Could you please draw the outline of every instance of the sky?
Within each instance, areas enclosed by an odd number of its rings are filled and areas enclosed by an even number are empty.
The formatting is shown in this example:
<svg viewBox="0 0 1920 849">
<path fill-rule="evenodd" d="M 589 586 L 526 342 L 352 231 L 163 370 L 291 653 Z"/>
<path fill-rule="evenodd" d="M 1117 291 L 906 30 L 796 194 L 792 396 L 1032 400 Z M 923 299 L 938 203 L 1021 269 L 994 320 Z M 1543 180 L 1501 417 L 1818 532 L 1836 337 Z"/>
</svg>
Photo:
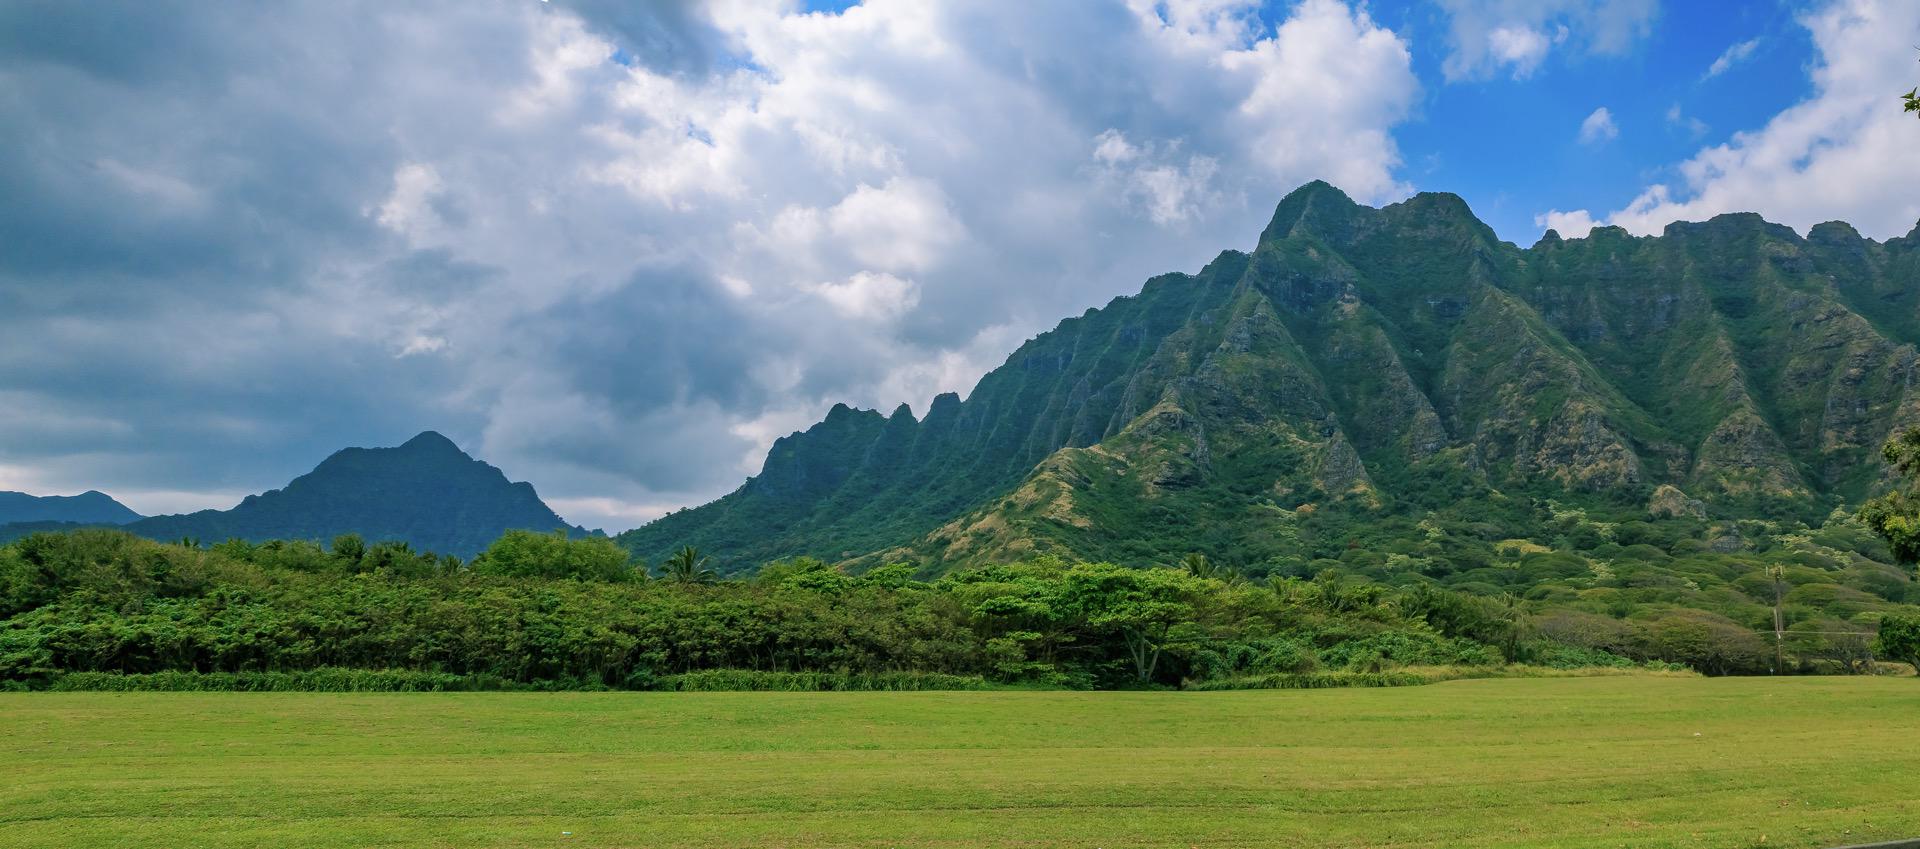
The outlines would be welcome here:
<svg viewBox="0 0 1920 849">
<path fill-rule="evenodd" d="M 300 0 L 271 4 L 11 0 L 0 11 L 0 489 L 52 495 L 102 489 L 144 514 L 230 507 L 246 494 L 280 486 L 340 447 L 394 445 L 427 428 L 528 482 L 568 520 L 616 531 L 721 495 L 758 470 L 768 444 L 844 403 L 885 410 L 968 389 L 1024 340 L 1167 271 L 1194 271 L 1223 249 L 1248 249 L 1286 191 L 1320 178 L 1375 206 L 1423 191 L 1457 192 L 1503 239 L 1530 246 L 1548 226 L 1572 238 L 1601 223 L 1655 235 L 1669 222 L 1749 210 L 1798 229 L 1840 218 L 1875 240 L 1904 235 L 1920 220 L 1920 126 L 1895 97 L 1920 81 L 1920 4 L 1911 0 L 1406 0 L 1375 2 L 893 0 L 805 5 L 777 0 Z"/>
</svg>

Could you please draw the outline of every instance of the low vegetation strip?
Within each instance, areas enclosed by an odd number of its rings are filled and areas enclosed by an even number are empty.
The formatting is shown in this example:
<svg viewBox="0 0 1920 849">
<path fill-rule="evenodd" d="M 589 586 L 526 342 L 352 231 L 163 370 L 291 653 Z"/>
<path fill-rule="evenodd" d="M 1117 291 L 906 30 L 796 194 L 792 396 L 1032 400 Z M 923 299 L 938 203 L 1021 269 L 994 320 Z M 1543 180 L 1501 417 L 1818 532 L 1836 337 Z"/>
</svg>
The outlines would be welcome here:
<svg viewBox="0 0 1920 849">
<path fill-rule="evenodd" d="M 407 670 L 366 670 L 335 668 L 323 668 L 290 672 L 207 672 L 173 671 L 138 674 L 95 672 L 66 673 L 47 680 L 45 689 L 60 692 L 434 692 L 489 691 L 527 688 L 494 676 L 423 672 Z"/>
<path fill-rule="evenodd" d="M 808 672 L 771 672 L 747 670 L 708 670 L 659 678 L 647 689 L 688 692 L 752 691 L 798 692 L 813 691 L 851 691 L 874 692 L 919 691 L 960 691 L 989 689 L 991 685 L 982 677 L 920 672 L 836 673 Z"/>
<path fill-rule="evenodd" d="M 173 671 L 150 673 L 73 672 L 43 680 L 38 689 L 56 692 L 297 692 L 324 693 L 532 691 L 557 689 L 544 683 L 529 684 L 481 674 L 463 675 L 405 670 L 370 670 L 326 668 L 291 672 L 207 672 Z M 986 690 L 995 686 L 981 677 L 919 672 L 777 672 L 723 669 L 630 680 L 635 690 L 694 692 L 814 692 L 837 691 L 878 692 Z"/>
<path fill-rule="evenodd" d="M 1898 676 L 1721 678 L 1633 676 L 1452 681 L 1424 687 L 1217 692 L 571 693 L 0 693 L 0 847 L 192 846 L 315 849 L 392 846 L 734 849 L 738 847 L 951 849 L 1205 847 L 1209 849 L 1439 849 L 1813 849 L 1920 835 L 1920 803 L 1905 777 L 1920 760 L 1920 682 Z"/>
<path fill-rule="evenodd" d="M 583 688 L 578 686 L 515 682 L 491 675 L 333 668 L 287 672 L 207 672 L 175 671 L 144 673 L 73 672 L 40 681 L 35 689 L 57 692 L 302 692 L 325 693 L 533 691 Z M 978 676 L 909 671 L 875 672 L 795 672 L 719 669 L 629 680 L 627 690 L 673 692 L 875 692 L 966 691 L 1010 688 Z M 1525 678 L 1648 675 L 1695 675 L 1683 669 L 1631 667 L 1558 668 L 1513 665 L 1472 667 L 1411 667 L 1386 671 L 1289 673 L 1184 681 L 1181 689 L 1200 691 L 1248 689 L 1318 689 L 1342 687 L 1413 686 L 1473 678 Z M 1023 685 L 1018 689 L 1064 689 Z"/>
<path fill-rule="evenodd" d="M 1595 667 L 1561 668 L 1519 665 L 1470 667 L 1464 666 L 1412 667 L 1376 672 L 1344 672 L 1290 673 L 1222 678 L 1189 683 L 1186 689 L 1206 691 L 1254 689 L 1322 689 L 1344 687 L 1393 687 L 1425 685 L 1458 680 L 1496 678 L 1550 678 L 1643 676 L 1660 677 L 1692 677 L 1698 674 L 1681 667 L 1658 665 L 1643 667 Z"/>
</svg>

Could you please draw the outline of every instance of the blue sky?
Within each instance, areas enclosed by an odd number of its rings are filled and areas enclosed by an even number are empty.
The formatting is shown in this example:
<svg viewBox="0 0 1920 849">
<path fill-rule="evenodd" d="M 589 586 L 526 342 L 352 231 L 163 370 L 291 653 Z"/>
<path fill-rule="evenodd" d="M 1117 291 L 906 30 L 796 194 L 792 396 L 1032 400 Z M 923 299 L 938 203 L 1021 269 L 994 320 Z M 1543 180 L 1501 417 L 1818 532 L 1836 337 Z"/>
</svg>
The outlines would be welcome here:
<svg viewBox="0 0 1920 849">
<path fill-rule="evenodd" d="M 1529 245 L 1540 232 L 1534 217 L 1549 208 L 1623 209 L 1647 183 L 1665 177 L 1667 169 L 1703 146 L 1723 143 L 1736 131 L 1757 129 L 1780 110 L 1806 96 L 1810 86 L 1804 68 L 1812 54 L 1806 31 L 1794 24 L 1791 6 L 1765 2 L 1756 4 L 1673 3 L 1662 6 L 1648 37 L 1622 56 L 1581 56 L 1565 62 L 1546 62 L 1523 80 L 1500 74 L 1487 79 L 1446 83 L 1440 70 L 1446 48 L 1431 10 L 1422 4 L 1375 4 L 1376 15 L 1412 38 L 1416 71 L 1427 85 L 1418 116 L 1398 131 L 1410 178 L 1425 186 L 1442 187 L 1468 197 L 1478 215 L 1507 239 Z M 1580 142 L 1580 125 L 1598 108 L 1607 108 L 1619 134 L 1601 145 Z M 1709 79 L 1704 75 L 1729 47 L 1758 39 L 1749 57 Z M 1679 121 L 1667 117 L 1677 105 Z"/>
<path fill-rule="evenodd" d="M 430 428 L 535 486 L 569 520 L 618 530 L 724 493 L 757 470 L 771 440 L 817 421 L 834 403 L 923 409 L 936 392 L 965 392 L 1023 340 L 1166 271 L 1194 271 L 1223 249 L 1247 249 L 1285 192 L 1318 178 L 1376 206 L 1429 190 L 1458 192 L 1503 238 L 1530 245 L 1549 223 L 1571 238 L 1602 222 L 1653 235 L 1671 221 L 1749 210 L 1797 228 L 1842 218 L 1877 240 L 1906 234 L 1920 217 L 1920 122 L 1900 113 L 1895 95 L 1920 81 L 1920 4 L 1909 0 L 1286 0 L 883 0 L 809 7 L 790 0 L 299 0 L 273 5 L 17 0 L 0 12 L 0 346 L 0 488 L 54 495 L 100 488 L 146 514 L 225 506 L 290 479 L 343 445 L 393 445 Z"/>
</svg>

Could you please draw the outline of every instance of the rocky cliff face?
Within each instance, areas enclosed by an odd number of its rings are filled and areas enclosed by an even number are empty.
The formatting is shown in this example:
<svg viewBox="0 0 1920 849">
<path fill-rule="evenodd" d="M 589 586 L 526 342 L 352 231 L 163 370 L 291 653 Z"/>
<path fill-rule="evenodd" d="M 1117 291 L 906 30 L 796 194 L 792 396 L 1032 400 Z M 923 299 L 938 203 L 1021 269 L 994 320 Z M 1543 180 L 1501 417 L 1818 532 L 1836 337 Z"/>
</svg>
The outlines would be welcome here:
<svg viewBox="0 0 1920 849">
<path fill-rule="evenodd" d="M 1172 274 L 1030 340 L 962 400 L 942 395 L 920 421 L 903 408 L 889 416 L 837 407 L 820 425 L 777 442 L 762 473 L 725 498 L 622 535 L 622 542 L 653 558 L 687 542 L 710 550 L 733 570 L 797 553 L 843 560 L 901 556 L 943 565 L 1049 551 L 1136 561 L 1162 557 L 1154 539 L 1286 537 L 1301 517 L 1326 508 L 1410 516 L 1442 499 L 1520 492 L 1606 500 L 1739 518 L 1755 511 L 1825 506 L 1861 498 L 1881 476 L 1871 452 L 1895 425 L 1920 423 L 1920 401 L 1912 388 L 1920 330 L 1920 234 L 1876 244 L 1841 224 L 1820 225 L 1806 238 L 1750 215 L 1728 215 L 1640 239 L 1612 227 L 1572 241 L 1550 233 L 1529 250 L 1501 242 L 1454 195 L 1426 194 L 1380 209 L 1359 206 L 1331 186 L 1314 182 L 1283 199 L 1252 253 L 1226 252 L 1196 275 Z"/>
</svg>

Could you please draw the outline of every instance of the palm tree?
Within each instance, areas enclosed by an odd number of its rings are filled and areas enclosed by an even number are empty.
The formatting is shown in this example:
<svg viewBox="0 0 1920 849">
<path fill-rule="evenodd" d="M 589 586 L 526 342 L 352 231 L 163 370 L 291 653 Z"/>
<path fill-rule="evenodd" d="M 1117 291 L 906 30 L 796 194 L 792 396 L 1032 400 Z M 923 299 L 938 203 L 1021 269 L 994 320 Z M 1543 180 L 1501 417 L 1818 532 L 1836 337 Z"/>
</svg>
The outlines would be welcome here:
<svg viewBox="0 0 1920 849">
<path fill-rule="evenodd" d="M 1244 580 L 1244 576 L 1236 570 L 1214 562 L 1201 553 L 1189 553 L 1180 560 L 1180 567 L 1196 578 L 1208 578 L 1220 580 L 1230 585 L 1237 585 Z"/>
<path fill-rule="evenodd" d="M 686 545 L 665 560 L 661 568 L 661 577 L 666 580 L 688 584 L 712 584 L 717 578 L 717 573 L 706 566 L 707 560 L 694 546 Z"/>
</svg>

